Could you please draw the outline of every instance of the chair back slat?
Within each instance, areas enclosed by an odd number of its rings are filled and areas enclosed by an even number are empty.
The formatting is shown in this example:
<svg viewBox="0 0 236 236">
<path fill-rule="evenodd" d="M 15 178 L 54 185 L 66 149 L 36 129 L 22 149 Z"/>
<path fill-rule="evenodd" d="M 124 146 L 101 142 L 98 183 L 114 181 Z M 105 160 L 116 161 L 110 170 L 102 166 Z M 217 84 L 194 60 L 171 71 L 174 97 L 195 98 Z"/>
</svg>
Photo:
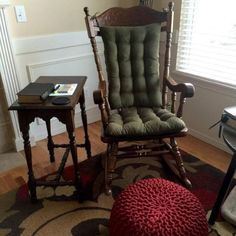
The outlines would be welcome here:
<svg viewBox="0 0 236 236">
<path fill-rule="evenodd" d="M 138 26 L 150 24 L 156 22 L 154 23 L 158 23 L 165 22 L 167 19 L 167 12 L 159 12 L 152 9 L 148 7 L 140 6 L 134 6 L 136 7 L 126 8 L 118 8 L 120 7 L 111 8 L 106 11 L 100 15 L 96 17 L 97 22 L 99 27 L 106 26 Z"/>
<path fill-rule="evenodd" d="M 173 5 L 174 7 L 173 2 L 170 2 L 168 5 L 169 9 L 165 11 L 169 12 L 168 13 L 167 18 L 166 33 L 167 31 L 166 38 L 166 46 L 164 63 L 163 80 L 162 94 L 162 98 L 163 108 L 166 108 L 167 104 L 167 97 L 168 91 L 166 83 L 166 81 L 169 77 L 169 73 L 171 57 L 171 45 L 172 41 L 173 23 L 174 16 Z M 173 99 L 172 102 L 172 107 L 176 106 L 173 103 Z"/>
<path fill-rule="evenodd" d="M 86 16 L 85 18 L 88 34 L 90 38 L 93 50 L 98 73 L 99 80 L 99 84 L 104 86 L 101 86 L 105 97 L 107 97 L 106 90 L 106 82 L 105 82 L 101 67 L 101 62 L 98 53 L 95 37 L 100 35 L 100 27 L 109 26 L 141 26 L 148 25 L 154 23 L 161 23 L 161 31 L 166 31 L 166 41 L 164 65 L 163 75 L 162 82 L 162 105 L 165 109 L 167 102 L 167 93 L 168 91 L 165 80 L 170 77 L 169 76 L 171 46 L 173 26 L 173 19 L 174 15 L 173 10 L 173 3 L 169 2 L 168 9 L 163 10 L 163 12 L 157 11 L 148 7 L 144 6 L 136 6 L 128 8 L 115 7 L 107 10 L 99 15 L 90 16 L 89 13 L 88 8 L 84 9 Z"/>
</svg>

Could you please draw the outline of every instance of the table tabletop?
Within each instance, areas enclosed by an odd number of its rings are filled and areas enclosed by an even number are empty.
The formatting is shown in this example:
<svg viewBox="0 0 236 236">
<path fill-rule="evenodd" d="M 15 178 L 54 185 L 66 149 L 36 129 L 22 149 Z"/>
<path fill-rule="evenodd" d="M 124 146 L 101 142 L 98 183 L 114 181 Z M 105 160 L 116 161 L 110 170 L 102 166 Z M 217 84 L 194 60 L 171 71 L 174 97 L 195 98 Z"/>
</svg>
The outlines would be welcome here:
<svg viewBox="0 0 236 236">
<path fill-rule="evenodd" d="M 68 104 L 64 105 L 56 105 L 52 104 L 52 100 L 56 97 L 52 96 L 49 96 L 43 103 L 35 104 L 19 104 L 17 100 L 9 107 L 9 110 L 46 110 L 50 109 L 53 110 L 62 109 L 69 110 L 74 109 L 74 108 L 77 104 L 83 92 L 83 88 L 87 78 L 86 76 L 41 76 L 34 82 L 37 83 L 52 83 L 56 85 L 57 84 L 70 84 L 74 83 L 78 84 L 75 91 L 72 95 L 64 95 L 70 99 L 70 101 Z"/>
</svg>

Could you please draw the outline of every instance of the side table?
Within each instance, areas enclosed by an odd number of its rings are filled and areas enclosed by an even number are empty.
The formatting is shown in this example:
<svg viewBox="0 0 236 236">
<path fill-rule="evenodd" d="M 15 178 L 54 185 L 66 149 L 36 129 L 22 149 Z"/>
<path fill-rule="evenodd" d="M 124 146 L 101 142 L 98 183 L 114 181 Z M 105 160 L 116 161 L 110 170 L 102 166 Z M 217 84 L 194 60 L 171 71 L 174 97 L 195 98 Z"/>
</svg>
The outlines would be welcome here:
<svg viewBox="0 0 236 236">
<path fill-rule="evenodd" d="M 227 171 L 220 189 L 215 203 L 212 210 L 210 217 L 208 221 L 209 224 L 212 225 L 214 224 L 218 215 L 222 204 L 227 194 L 232 180 L 236 169 L 236 133 L 231 130 L 225 129 L 223 129 L 223 138 L 228 147 L 233 151 L 233 155 L 229 166 Z"/>
<path fill-rule="evenodd" d="M 89 159 L 91 156 L 91 148 L 88 134 L 87 123 L 87 118 L 85 108 L 85 100 L 83 88 L 86 80 L 86 76 L 41 76 L 34 82 L 39 83 L 67 84 L 76 83 L 77 85 L 76 89 L 72 96 L 68 96 L 70 102 L 65 105 L 53 105 L 52 102 L 53 97 L 49 97 L 44 103 L 38 104 L 19 104 L 16 100 L 9 108 L 9 110 L 16 110 L 18 115 L 19 124 L 24 143 L 24 148 L 28 171 L 28 184 L 31 201 L 33 202 L 37 201 L 36 186 L 51 186 L 74 185 L 79 194 L 81 190 L 81 186 L 78 168 L 78 164 L 77 147 L 85 148 Z M 60 167 L 59 167 L 56 179 L 51 181 L 44 181 L 35 179 L 32 164 L 32 155 L 29 134 L 30 123 L 33 122 L 36 117 L 43 119 L 46 123 L 48 135 L 48 148 L 51 163 L 55 161 L 54 153 L 54 149 L 59 147 L 66 148 L 66 151 L 62 159 Z M 69 144 L 54 144 L 51 133 L 50 118 L 56 117 L 61 122 L 66 125 L 66 129 L 68 134 L 69 140 Z M 82 144 L 77 144 L 75 140 L 75 133 L 74 135 L 75 128 L 74 119 L 75 111 L 75 107 L 78 103 L 80 104 L 81 114 L 85 137 L 85 142 Z M 63 182 L 59 181 L 65 165 L 69 152 L 71 152 L 74 169 L 74 181 L 65 181 Z"/>
</svg>

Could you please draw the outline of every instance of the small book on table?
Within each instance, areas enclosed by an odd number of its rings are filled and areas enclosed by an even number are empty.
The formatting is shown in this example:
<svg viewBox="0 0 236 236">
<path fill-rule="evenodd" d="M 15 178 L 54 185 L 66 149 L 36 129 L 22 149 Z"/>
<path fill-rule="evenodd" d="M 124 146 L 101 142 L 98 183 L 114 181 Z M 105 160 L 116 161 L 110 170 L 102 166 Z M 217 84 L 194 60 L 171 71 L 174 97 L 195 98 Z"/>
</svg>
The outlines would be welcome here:
<svg viewBox="0 0 236 236">
<path fill-rule="evenodd" d="M 50 93 L 54 91 L 54 84 L 52 83 L 31 83 L 29 84 L 17 94 L 18 96 L 18 103 L 42 103 L 46 100 Z"/>
</svg>

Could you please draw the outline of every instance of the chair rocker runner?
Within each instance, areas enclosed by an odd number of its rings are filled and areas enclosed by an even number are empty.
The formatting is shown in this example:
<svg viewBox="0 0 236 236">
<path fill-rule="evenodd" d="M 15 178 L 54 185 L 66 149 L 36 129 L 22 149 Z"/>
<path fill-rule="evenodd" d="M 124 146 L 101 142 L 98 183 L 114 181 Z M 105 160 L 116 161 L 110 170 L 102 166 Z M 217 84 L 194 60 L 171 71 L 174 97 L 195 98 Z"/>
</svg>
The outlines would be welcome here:
<svg viewBox="0 0 236 236">
<path fill-rule="evenodd" d="M 160 12 L 144 6 L 137 6 L 129 8 L 111 8 L 99 15 L 90 16 L 88 8 L 84 8 L 86 16 L 85 20 L 95 59 L 99 81 L 99 86 L 98 90 L 94 91 L 94 102 L 100 107 L 103 129 L 101 139 L 105 143 L 107 143 L 107 153 L 105 163 L 105 189 L 107 194 L 111 192 L 112 175 L 115 169 L 116 161 L 117 156 L 135 156 L 158 155 L 162 155 L 172 169 L 180 178 L 187 187 L 191 187 L 191 183 L 187 178 L 181 155 L 175 138 L 185 136 L 187 132 L 187 128 L 182 119 L 183 106 L 187 97 L 192 97 L 194 93 L 194 88 L 192 84 L 186 83 L 177 84 L 169 75 L 171 45 L 173 22 L 173 4 L 171 1 L 167 10 Z M 107 82 L 104 78 L 96 41 L 97 36 L 101 36 L 104 44 L 104 51 L 107 75 Z M 160 36 L 161 32 L 166 32 L 165 55 L 163 69 L 163 73 L 159 73 L 159 52 Z M 125 154 L 118 154 L 119 149 L 118 144 L 125 141 L 152 141 L 150 145 L 132 145 Z M 176 165 L 170 164 L 170 155 L 163 155 L 169 152 L 174 157 Z M 179 100 L 177 104 L 177 93 L 180 93 Z"/>
</svg>

